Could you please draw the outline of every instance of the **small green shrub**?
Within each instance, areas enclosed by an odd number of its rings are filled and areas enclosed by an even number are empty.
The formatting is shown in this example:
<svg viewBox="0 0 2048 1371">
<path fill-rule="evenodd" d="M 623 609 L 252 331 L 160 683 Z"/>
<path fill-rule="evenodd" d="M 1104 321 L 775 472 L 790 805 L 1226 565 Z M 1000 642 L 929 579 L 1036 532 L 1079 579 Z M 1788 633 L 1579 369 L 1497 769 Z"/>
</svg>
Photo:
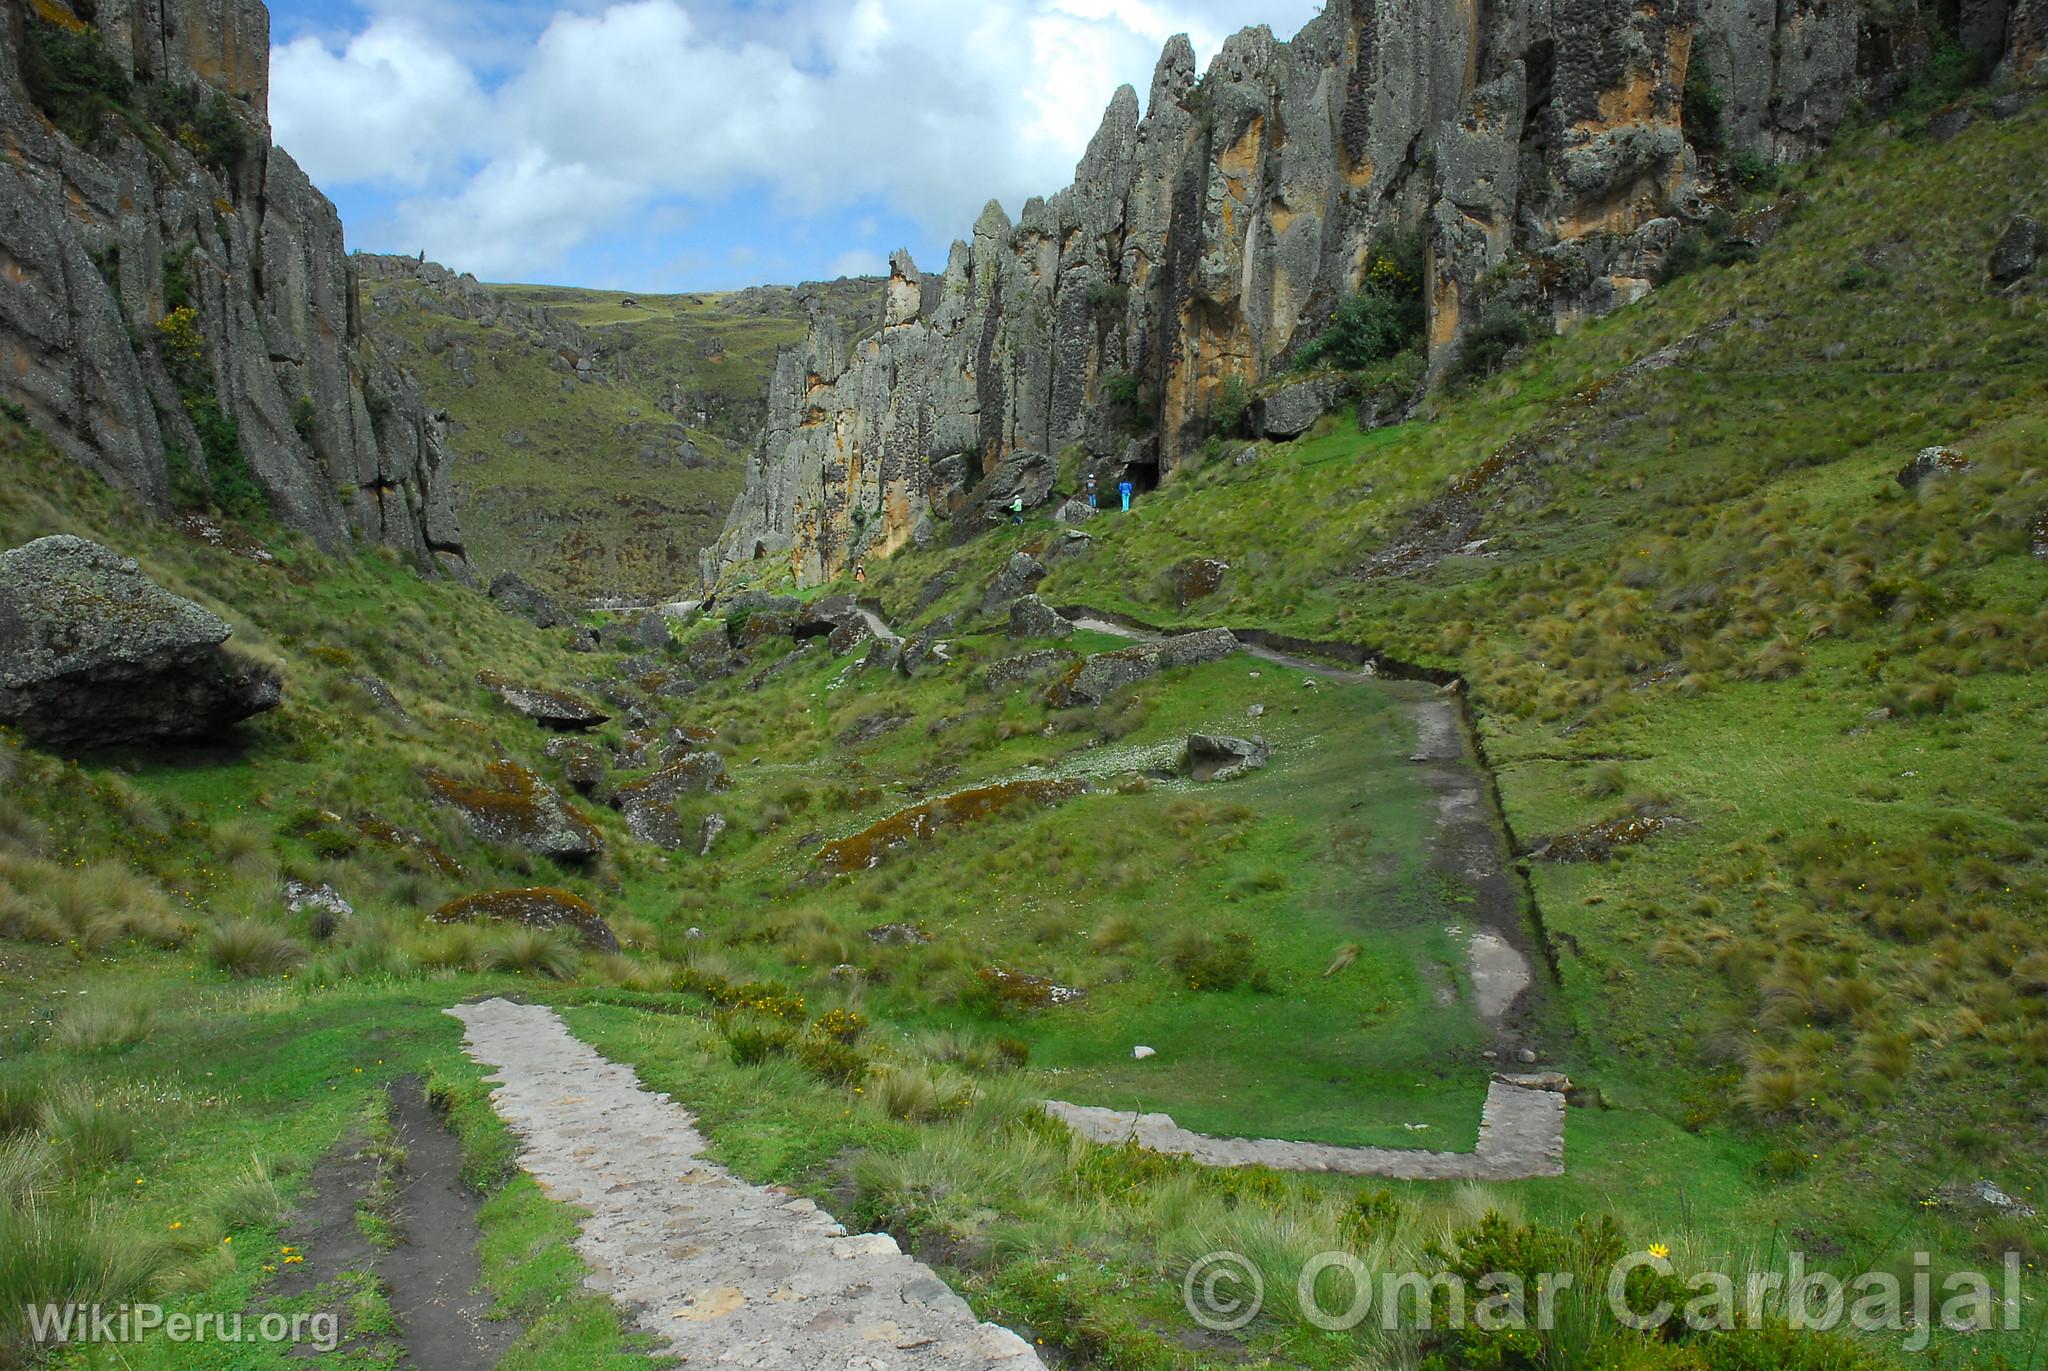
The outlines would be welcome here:
<svg viewBox="0 0 2048 1371">
<path fill-rule="evenodd" d="M 124 109 L 133 96 L 130 78 L 96 28 L 82 25 L 74 29 L 32 17 L 24 23 L 21 77 L 35 103 L 72 141 L 84 145 L 92 143 L 102 115 Z"/>
<path fill-rule="evenodd" d="M 1345 370 L 1358 370 L 1414 348 L 1423 337 L 1427 315 L 1424 293 L 1425 239 L 1419 227 L 1390 231 L 1376 238 L 1371 247 L 1365 277 L 1359 290 L 1340 303 L 1327 329 L 1295 352 L 1294 366 L 1299 371 L 1327 364 Z"/>
<path fill-rule="evenodd" d="M 1512 352 L 1528 343 L 1534 334 L 1533 322 L 1528 315 L 1517 311 L 1502 310 L 1486 313 L 1461 339 L 1445 375 L 1447 383 L 1454 388 L 1461 388 L 1492 375 L 1501 369 Z"/>
<path fill-rule="evenodd" d="M 1241 930 L 1231 930 L 1219 933 L 1197 930 L 1184 930 L 1170 943 L 1168 961 L 1192 990 L 1227 991 L 1247 983 L 1258 983 L 1261 978 L 1256 962 L 1257 948 L 1252 935 Z"/>
<path fill-rule="evenodd" d="M 1223 437 L 1233 437 L 1241 434 L 1252 400 L 1251 388 L 1242 376 L 1234 374 L 1224 378 L 1217 390 L 1211 405 L 1209 415 L 1212 432 Z"/>
</svg>

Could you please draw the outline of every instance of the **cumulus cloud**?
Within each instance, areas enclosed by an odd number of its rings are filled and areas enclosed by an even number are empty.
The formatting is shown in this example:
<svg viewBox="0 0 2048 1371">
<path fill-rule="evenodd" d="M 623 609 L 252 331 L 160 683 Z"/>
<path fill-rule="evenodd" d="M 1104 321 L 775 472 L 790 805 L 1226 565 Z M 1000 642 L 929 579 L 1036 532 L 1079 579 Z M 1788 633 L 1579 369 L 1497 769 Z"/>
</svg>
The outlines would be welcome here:
<svg viewBox="0 0 2048 1371">
<path fill-rule="evenodd" d="M 272 111 L 278 137 L 322 184 L 393 189 L 398 235 L 439 259 L 488 276 L 528 276 L 557 267 L 587 241 L 628 228 L 652 205 L 680 201 L 705 208 L 760 199 L 776 214 L 802 218 L 861 204 L 884 206 L 942 240 L 964 233 L 987 198 L 1012 205 L 1065 184 L 1118 83 L 1145 89 L 1163 41 L 1186 30 L 1206 56 L 1239 23 L 1264 21 L 1288 35 L 1320 7 L 1315 0 L 794 0 L 772 7 L 689 0 L 569 0 L 542 16 L 524 0 L 508 0 L 503 18 L 531 22 L 530 42 L 479 44 L 476 15 L 490 6 L 373 8 L 354 34 L 305 33 L 273 51 Z M 868 249 L 841 259 L 865 272 L 882 259 Z"/>
</svg>

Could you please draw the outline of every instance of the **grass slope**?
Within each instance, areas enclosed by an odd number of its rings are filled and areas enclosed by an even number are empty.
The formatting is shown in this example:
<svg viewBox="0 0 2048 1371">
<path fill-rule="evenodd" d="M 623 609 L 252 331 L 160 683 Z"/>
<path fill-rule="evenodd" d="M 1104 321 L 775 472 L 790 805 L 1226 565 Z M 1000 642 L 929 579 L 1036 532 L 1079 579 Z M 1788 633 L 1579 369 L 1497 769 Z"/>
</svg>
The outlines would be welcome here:
<svg viewBox="0 0 2048 1371">
<path fill-rule="evenodd" d="M 400 274 L 365 279 L 365 320 L 384 347 L 417 374 L 431 401 L 450 415 L 458 512 L 471 557 L 487 576 L 516 570 L 545 590 L 579 599 L 676 595 L 697 578 L 697 551 L 716 536 L 743 482 L 745 460 L 765 415 L 766 390 L 777 352 L 805 335 L 806 297 L 789 288 L 665 297 L 530 286 L 437 287 Z M 481 289 L 511 302 L 542 306 L 562 321 L 580 326 L 601 356 L 581 374 L 544 340 L 480 317 L 471 296 Z M 864 313 L 880 309 L 874 282 L 849 281 L 811 287 L 817 305 L 856 326 Z"/>
</svg>

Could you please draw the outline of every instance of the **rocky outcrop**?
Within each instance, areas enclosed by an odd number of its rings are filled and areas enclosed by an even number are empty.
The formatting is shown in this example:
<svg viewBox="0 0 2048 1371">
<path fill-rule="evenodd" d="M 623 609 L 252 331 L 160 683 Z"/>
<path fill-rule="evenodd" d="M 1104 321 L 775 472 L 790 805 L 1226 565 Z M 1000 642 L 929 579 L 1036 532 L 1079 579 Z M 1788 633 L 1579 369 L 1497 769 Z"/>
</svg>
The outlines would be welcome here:
<svg viewBox="0 0 2048 1371">
<path fill-rule="evenodd" d="M 1270 747 L 1264 738 L 1246 739 L 1232 736 L 1192 733 L 1187 740 L 1184 763 L 1190 778 L 1199 782 L 1224 782 L 1234 780 L 1264 767 L 1270 759 Z"/>
<path fill-rule="evenodd" d="M 1021 639 L 1070 637 L 1074 631 L 1074 624 L 1038 595 L 1023 595 L 1011 604 L 1008 630 L 1009 636 Z"/>
<path fill-rule="evenodd" d="M 587 731 L 608 722 L 611 716 L 590 701 L 566 691 L 521 685 L 498 673 L 488 671 L 478 674 L 478 683 L 511 709 L 545 728 L 566 732 Z"/>
<path fill-rule="evenodd" d="M 1050 471 L 1094 476 L 1105 493 L 1128 477 L 1142 489 L 1199 454 L 1247 396 L 1278 388 L 1258 413 L 1267 433 L 1292 437 L 1336 397 L 1279 388 L 1299 352 L 1361 288 L 1390 233 L 1423 234 L 1422 296 L 1433 363 L 1452 358 L 1464 333 L 1497 312 L 1527 313 L 1560 328 L 1646 294 L 1688 221 L 1704 219 L 1720 187 L 1716 157 L 1797 160 L 1827 143 L 1852 107 L 1879 108 L 1928 63 L 1943 29 L 1983 57 L 2030 65 L 2042 0 L 1760 6 L 1753 0 L 1574 0 L 1463 6 L 1432 0 L 1333 0 L 1289 43 L 1257 28 L 1234 36 L 1199 77 L 1186 39 L 1167 45 L 1141 113 L 1138 91 L 1119 89 L 1069 188 L 1010 215 L 993 203 L 935 271 L 895 257 L 882 328 L 853 347 L 829 318 L 780 361 L 748 483 L 704 565 L 708 581 L 734 562 L 786 557 L 802 583 L 818 583 L 907 543 L 980 531 L 993 508 L 998 477 L 1025 489 L 1028 505 L 1079 491 L 1035 487 Z M 1688 88 L 1699 111 L 1719 106 L 1714 128 L 1686 128 Z"/>
<path fill-rule="evenodd" d="M 332 550 L 354 539 L 394 545 L 419 564 L 467 574 L 451 496 L 442 418 L 425 406 L 408 376 L 385 364 L 360 333 L 356 278 L 335 210 L 284 151 L 270 146 L 267 113 L 268 13 L 257 0 L 102 0 L 94 6 L 57 0 L 0 0 L 0 135 L 0 390 L 67 454 L 158 511 L 210 499 L 233 512 L 266 511 Z M 47 75 L 56 54 L 72 73 L 89 66 L 94 99 L 67 97 Z"/>
<path fill-rule="evenodd" d="M 567 805 L 538 775 L 510 760 L 500 760 L 487 765 L 485 779 L 479 783 L 466 782 L 437 773 L 428 774 L 428 788 L 435 802 L 455 810 L 465 818 L 474 834 L 484 841 L 519 847 L 529 852 L 572 864 L 586 862 L 603 852 L 602 838 L 590 821 Z"/>
<path fill-rule="evenodd" d="M 1996 244 L 1989 265 L 1990 280 L 1997 287 L 2010 287 L 2031 275 L 2042 250 L 2042 230 L 2039 221 L 2028 215 L 2016 214 L 2009 221 Z"/>
<path fill-rule="evenodd" d="M 561 928 L 573 932 L 586 947 L 599 952 L 618 952 L 618 939 L 594 907 L 569 891 L 547 887 L 484 892 L 452 901 L 436 910 L 432 917 L 435 923 L 478 923 L 508 925 L 539 929 Z"/>
<path fill-rule="evenodd" d="M 1211 629 L 1087 657 L 1047 692 L 1050 702 L 1060 707 L 1100 704 L 1118 690 L 1171 669 L 1218 661 L 1238 650 L 1238 642 L 1228 629 Z"/>
<path fill-rule="evenodd" d="M 231 626 L 204 607 L 166 591 L 142 575 L 137 563 L 93 542 L 53 535 L 0 555 L 0 723 L 12 724 L 48 747 L 88 749 L 210 736 L 280 703 L 280 685 L 275 670 L 239 658 L 224 648 Z"/>
<path fill-rule="evenodd" d="M 675 851 L 688 846 L 675 803 L 686 794 L 707 794 L 732 788 L 723 759 L 716 752 L 690 752 L 647 777 L 619 787 L 614 799 L 635 836 L 644 841 Z"/>
</svg>

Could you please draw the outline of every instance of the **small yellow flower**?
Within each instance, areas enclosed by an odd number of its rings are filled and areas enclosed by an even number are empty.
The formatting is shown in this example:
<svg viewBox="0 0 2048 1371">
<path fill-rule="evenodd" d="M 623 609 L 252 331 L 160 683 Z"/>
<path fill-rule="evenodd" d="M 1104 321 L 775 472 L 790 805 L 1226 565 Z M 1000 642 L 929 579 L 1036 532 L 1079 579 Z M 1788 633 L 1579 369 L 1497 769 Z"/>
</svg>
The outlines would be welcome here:
<svg viewBox="0 0 2048 1371">
<path fill-rule="evenodd" d="M 174 1221 L 169 1224 L 169 1228 L 173 1231 L 180 1230 L 184 1227 L 182 1221 Z"/>
<path fill-rule="evenodd" d="M 1661 1260 L 1670 1257 L 1671 1250 L 1668 1245 L 1661 1243 L 1653 1243 L 1648 1249 L 1649 1254 L 1654 1258 Z"/>
<path fill-rule="evenodd" d="M 224 1245 L 231 1244 L 233 1240 L 231 1235 L 223 1238 L 222 1241 Z"/>
</svg>

